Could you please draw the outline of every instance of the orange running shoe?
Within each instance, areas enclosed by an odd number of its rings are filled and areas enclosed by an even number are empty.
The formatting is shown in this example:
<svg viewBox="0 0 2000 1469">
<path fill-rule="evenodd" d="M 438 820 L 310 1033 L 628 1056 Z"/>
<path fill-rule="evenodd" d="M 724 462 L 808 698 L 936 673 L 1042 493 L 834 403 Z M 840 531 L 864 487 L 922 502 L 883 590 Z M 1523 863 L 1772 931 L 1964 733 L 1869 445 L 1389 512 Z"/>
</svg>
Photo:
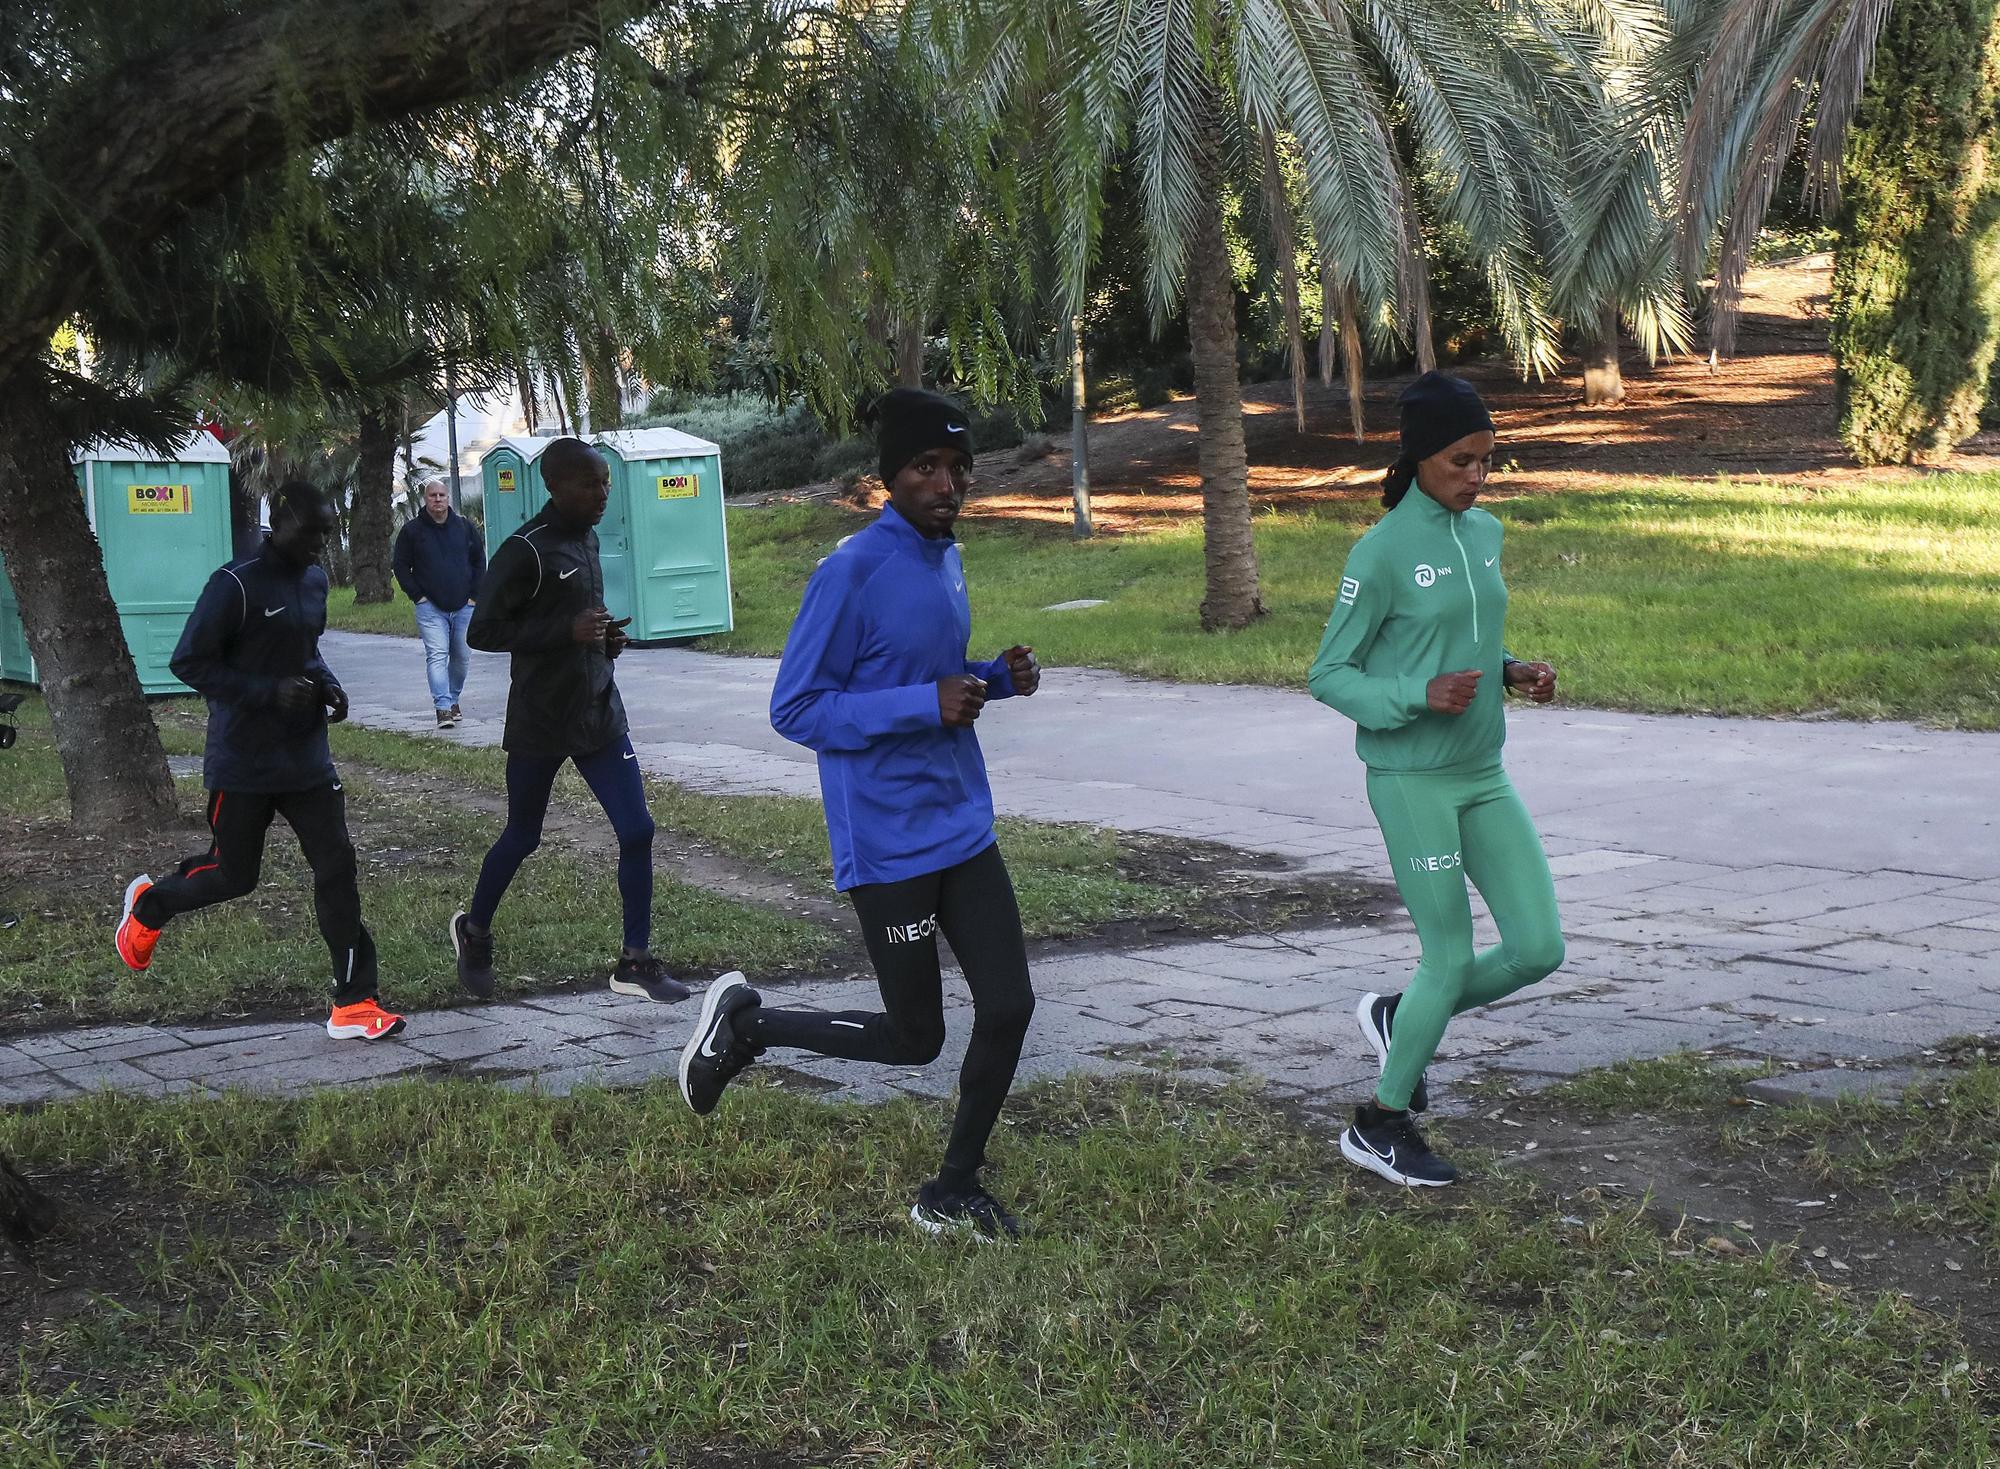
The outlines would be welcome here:
<svg viewBox="0 0 2000 1469">
<path fill-rule="evenodd" d="M 353 1004 L 333 1007 L 327 1026 L 329 1036 L 337 1039 L 354 1038 L 373 1041 L 391 1037 L 402 1031 L 406 1025 L 405 1017 L 384 1010 L 373 997 Z"/>
<path fill-rule="evenodd" d="M 136 900 L 154 884 L 149 876 L 143 874 L 132 880 L 125 891 L 121 920 L 115 932 L 115 947 L 122 960 L 136 973 L 148 969 L 161 930 L 145 926 L 134 917 L 133 910 Z"/>
</svg>

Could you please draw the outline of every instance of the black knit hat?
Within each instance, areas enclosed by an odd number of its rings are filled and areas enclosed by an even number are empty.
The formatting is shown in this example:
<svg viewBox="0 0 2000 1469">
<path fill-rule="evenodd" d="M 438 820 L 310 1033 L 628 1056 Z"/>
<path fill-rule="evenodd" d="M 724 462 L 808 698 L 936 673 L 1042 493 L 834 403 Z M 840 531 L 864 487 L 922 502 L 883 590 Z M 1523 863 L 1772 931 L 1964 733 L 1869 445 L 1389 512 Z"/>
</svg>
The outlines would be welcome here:
<svg viewBox="0 0 2000 1469">
<path fill-rule="evenodd" d="M 1402 456 L 1414 464 L 1455 443 L 1468 434 L 1494 431 L 1494 421 L 1473 385 L 1462 378 L 1453 378 L 1441 372 L 1427 372 L 1403 390 L 1395 405 L 1402 409 Z"/>
<path fill-rule="evenodd" d="M 946 447 L 962 450 L 970 459 L 974 453 L 967 413 L 948 398 L 923 390 L 898 386 L 878 398 L 869 412 L 876 425 L 880 474 L 885 485 L 891 483 L 896 473 L 926 449 Z"/>
<path fill-rule="evenodd" d="M 1493 432 L 1495 425 L 1477 391 L 1467 381 L 1434 370 L 1423 374 L 1409 385 L 1399 397 L 1401 445 L 1401 457 L 1412 466 L 1469 435 L 1483 431 Z"/>
</svg>

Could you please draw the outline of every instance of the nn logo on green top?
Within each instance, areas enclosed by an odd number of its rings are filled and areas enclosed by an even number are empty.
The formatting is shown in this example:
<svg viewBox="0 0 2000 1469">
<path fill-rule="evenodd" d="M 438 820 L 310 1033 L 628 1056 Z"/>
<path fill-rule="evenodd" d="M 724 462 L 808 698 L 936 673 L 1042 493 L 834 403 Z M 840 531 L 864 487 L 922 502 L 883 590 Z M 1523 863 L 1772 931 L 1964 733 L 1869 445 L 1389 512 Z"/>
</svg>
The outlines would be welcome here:
<svg viewBox="0 0 2000 1469">
<path fill-rule="evenodd" d="M 1426 563 L 1420 563 L 1414 569 L 1414 581 L 1419 587 L 1428 588 L 1434 585 L 1439 577 L 1452 574 L 1453 570 L 1449 565 L 1434 567 Z"/>
</svg>

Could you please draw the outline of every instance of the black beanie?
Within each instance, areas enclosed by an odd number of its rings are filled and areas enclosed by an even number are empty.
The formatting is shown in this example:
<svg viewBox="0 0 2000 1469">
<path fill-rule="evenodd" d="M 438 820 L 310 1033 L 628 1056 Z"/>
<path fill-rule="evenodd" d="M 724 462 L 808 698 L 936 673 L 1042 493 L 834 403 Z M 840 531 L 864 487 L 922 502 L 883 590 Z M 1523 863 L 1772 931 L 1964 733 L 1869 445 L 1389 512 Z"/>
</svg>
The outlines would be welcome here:
<svg viewBox="0 0 2000 1469">
<path fill-rule="evenodd" d="M 1401 456 L 1411 467 L 1465 437 L 1481 431 L 1493 432 L 1495 425 L 1477 391 L 1467 381 L 1433 370 L 1418 377 L 1399 396 L 1401 444 Z"/>
<path fill-rule="evenodd" d="M 962 450 L 970 459 L 974 453 L 967 413 L 949 399 L 921 389 L 897 387 L 879 397 L 869 412 L 876 425 L 881 480 L 888 486 L 898 471 L 926 449 L 946 447 Z"/>
</svg>

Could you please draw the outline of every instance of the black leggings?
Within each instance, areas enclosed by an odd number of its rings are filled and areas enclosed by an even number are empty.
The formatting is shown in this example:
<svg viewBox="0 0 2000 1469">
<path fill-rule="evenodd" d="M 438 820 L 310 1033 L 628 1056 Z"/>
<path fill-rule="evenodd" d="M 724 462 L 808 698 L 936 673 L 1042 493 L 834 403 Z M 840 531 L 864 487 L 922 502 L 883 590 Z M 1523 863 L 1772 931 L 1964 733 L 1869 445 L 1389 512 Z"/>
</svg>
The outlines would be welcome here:
<svg viewBox="0 0 2000 1469">
<path fill-rule="evenodd" d="M 830 1012 L 762 1007 L 752 1013 L 748 1037 L 757 1045 L 802 1049 L 833 1057 L 890 1064 L 925 1065 L 938 1057 L 945 1039 L 942 980 L 935 934 L 942 930 L 963 970 L 974 1006 L 972 1030 L 960 1075 L 960 1097 L 940 1176 L 950 1185 L 969 1184 L 984 1160 L 984 1149 L 1011 1085 L 1035 1005 L 1014 889 L 996 843 L 957 866 L 898 882 L 857 886 L 849 890 L 880 985 L 885 1012 Z"/>
<path fill-rule="evenodd" d="M 361 919 L 356 853 L 345 824 L 343 787 L 337 780 L 308 791 L 282 793 L 211 791 L 208 814 L 213 839 L 209 851 L 181 861 L 176 874 L 156 883 L 134 902 L 134 917 L 149 928 L 161 928 L 174 917 L 249 894 L 258 884 L 267 832 L 273 817 L 281 814 L 292 827 L 314 875 L 314 902 L 318 926 L 332 957 L 334 1005 L 346 1005 L 377 996 L 376 946 Z"/>
</svg>

